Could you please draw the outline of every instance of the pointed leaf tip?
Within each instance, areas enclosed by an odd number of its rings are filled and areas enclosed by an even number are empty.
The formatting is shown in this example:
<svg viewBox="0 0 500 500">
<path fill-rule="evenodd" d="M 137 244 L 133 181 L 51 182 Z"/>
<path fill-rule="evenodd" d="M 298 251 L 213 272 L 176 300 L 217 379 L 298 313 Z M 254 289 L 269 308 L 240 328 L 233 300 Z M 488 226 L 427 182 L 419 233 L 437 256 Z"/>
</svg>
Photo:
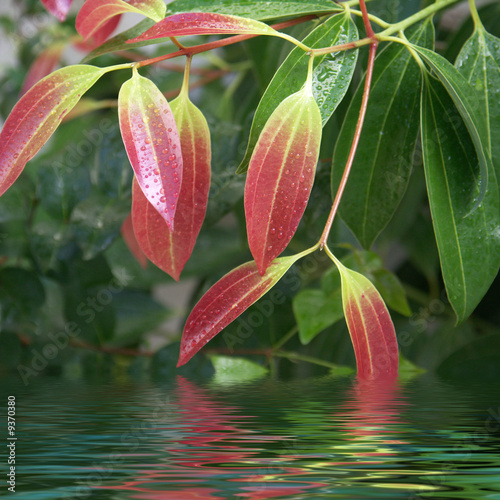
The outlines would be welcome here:
<svg viewBox="0 0 500 500">
<path fill-rule="evenodd" d="M 188 362 L 199 350 L 261 297 L 271 289 L 298 258 L 298 255 L 279 259 L 273 262 L 265 274 L 261 276 L 254 261 L 242 265 L 227 274 L 209 289 L 196 305 L 187 320 L 182 336 L 178 367 Z"/>
<path fill-rule="evenodd" d="M 254 150 L 249 166 L 245 189 L 244 199 L 249 247 L 262 275 L 272 261 L 285 249 L 295 232 L 305 210 L 313 184 L 321 139 L 322 123 L 320 112 L 310 89 L 304 89 L 286 98 L 275 110 L 264 127 Z"/>
<path fill-rule="evenodd" d="M 43 5 L 47 10 L 49 12 L 56 17 L 62 22 L 66 19 L 68 13 L 71 6 L 73 0 L 41 0 Z"/>
<path fill-rule="evenodd" d="M 244 34 L 267 35 L 278 35 L 278 32 L 264 23 L 250 19 L 236 16 L 213 13 L 199 12 L 175 14 L 163 19 L 140 36 L 130 40 L 126 43 L 134 43 L 154 39 L 190 35 L 219 34 Z"/>
<path fill-rule="evenodd" d="M 183 163 L 180 140 L 173 114 L 166 99 L 152 81 L 135 73 L 133 77 L 121 86 L 118 101 L 119 120 L 121 133 L 130 162 L 133 168 L 139 185 L 147 199 L 164 219 L 171 231 L 174 227 L 174 219 L 182 181 Z"/>
<path fill-rule="evenodd" d="M 390 315 L 382 298 L 372 283 L 364 276 L 347 268 L 336 261 L 338 267 L 341 274 L 343 307 L 346 321 L 353 345 L 357 364 L 358 377 L 363 379 L 386 378 L 396 378 L 398 371 L 398 345 L 394 327 Z"/>
</svg>

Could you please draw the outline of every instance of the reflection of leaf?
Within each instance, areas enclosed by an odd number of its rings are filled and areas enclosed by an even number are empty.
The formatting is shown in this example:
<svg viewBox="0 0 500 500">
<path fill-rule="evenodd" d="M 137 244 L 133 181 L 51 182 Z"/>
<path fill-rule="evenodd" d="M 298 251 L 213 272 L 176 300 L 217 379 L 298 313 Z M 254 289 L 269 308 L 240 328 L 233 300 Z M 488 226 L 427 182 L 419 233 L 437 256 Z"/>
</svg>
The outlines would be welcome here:
<svg viewBox="0 0 500 500">
<path fill-rule="evenodd" d="M 480 205 L 470 214 L 471 205 L 480 192 L 479 170 L 474 146 L 461 120 L 457 121 L 454 104 L 440 82 L 430 76 L 425 78 L 421 112 L 423 156 L 429 200 L 444 281 L 449 299 L 460 321 L 466 320 L 485 294 L 498 271 L 500 260 L 500 247 L 498 235 L 499 205 L 497 182 L 491 182 Z M 496 179 L 490 162 L 490 177 Z"/>
<path fill-rule="evenodd" d="M 174 13 L 183 13 L 192 11 L 199 12 L 210 12 L 227 14 L 261 20 L 268 20 L 291 16 L 296 16 L 325 13 L 339 10 L 342 8 L 328 0 L 288 0 L 284 2 L 281 0 L 253 0 L 249 3 L 248 0 L 205 0 L 201 2 L 198 0 L 175 0 L 168 4 L 168 11 Z"/>
<path fill-rule="evenodd" d="M 249 247 L 262 275 L 271 262 L 285 249 L 295 232 L 305 210 L 314 179 L 321 137 L 321 116 L 315 100 L 309 87 L 305 85 L 304 89 L 290 96 L 278 106 L 269 119 L 261 134 L 251 159 L 245 189 L 245 210 Z"/>
<path fill-rule="evenodd" d="M 421 81 L 421 70 L 405 46 L 392 42 L 381 51 L 376 60 L 366 117 L 349 179 L 339 208 L 341 216 L 363 246 L 368 249 L 391 219 L 401 201 L 406 190 L 412 169 L 412 161 L 418 135 L 419 119 L 418 115 Z M 335 147 L 332 170 L 332 185 L 335 193 L 348 157 L 358 118 L 364 87 L 364 79 L 360 84 L 351 103 Z M 433 47 L 434 31 L 432 22 L 428 21 L 407 32 L 409 40 L 420 45 Z"/>
<path fill-rule="evenodd" d="M 255 262 L 249 262 L 240 266 L 224 276 L 208 290 L 196 305 L 187 319 L 182 338 L 178 366 L 185 364 L 209 341 L 243 312 L 273 287 L 290 267 L 299 257 L 293 256 L 278 259 L 271 264 L 264 275 L 260 275 Z"/>
<path fill-rule="evenodd" d="M 239 174 L 247 171 L 249 162 L 260 134 L 271 115 L 281 102 L 292 94 L 298 92 L 306 79 L 309 56 L 301 48 L 296 47 L 289 55 L 275 74 L 264 94 L 255 112 L 253 120 L 245 156 L 237 170 Z M 323 125 L 328 121 L 347 91 L 356 65 L 358 50 L 353 51 L 343 51 L 333 55 L 319 56 L 315 58 L 313 76 L 313 93 L 320 110 Z M 350 42 L 357 39 L 358 35 L 356 27 L 349 17 L 342 13 L 331 18 L 316 28 L 304 39 L 303 43 L 312 48 L 318 48 Z"/>
<path fill-rule="evenodd" d="M 486 141 L 496 170 L 497 181 L 500 177 L 500 100 L 497 95 L 500 87 L 500 40 L 487 32 L 480 25 L 463 47 L 456 61 L 456 66 L 460 72 L 477 91 L 484 114 L 487 118 L 488 136 Z"/>
</svg>

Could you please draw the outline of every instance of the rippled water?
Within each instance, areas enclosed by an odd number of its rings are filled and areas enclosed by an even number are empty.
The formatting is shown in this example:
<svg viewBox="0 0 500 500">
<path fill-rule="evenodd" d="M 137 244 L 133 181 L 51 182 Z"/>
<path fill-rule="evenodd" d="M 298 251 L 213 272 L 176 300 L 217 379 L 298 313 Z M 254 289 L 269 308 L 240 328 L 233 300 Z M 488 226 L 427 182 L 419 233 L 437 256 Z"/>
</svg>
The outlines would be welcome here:
<svg viewBox="0 0 500 500">
<path fill-rule="evenodd" d="M 117 383 L 101 385 L 47 378 L 38 380 L 25 388 L 12 383 L 2 383 L 2 398 L 7 401 L 7 386 L 16 397 L 17 442 L 16 455 L 16 493 L 12 494 L 3 486 L 0 497 L 16 499 L 209 499 L 309 499 L 408 499 L 412 498 L 457 499 L 500 499 L 500 389 L 497 383 L 477 383 L 463 387 L 447 384 L 426 376 L 388 388 L 360 384 L 353 378 L 325 378 L 296 381 L 261 380 L 250 384 L 222 386 L 211 383 L 200 384 L 179 376 L 169 384 L 137 383 Z"/>
</svg>

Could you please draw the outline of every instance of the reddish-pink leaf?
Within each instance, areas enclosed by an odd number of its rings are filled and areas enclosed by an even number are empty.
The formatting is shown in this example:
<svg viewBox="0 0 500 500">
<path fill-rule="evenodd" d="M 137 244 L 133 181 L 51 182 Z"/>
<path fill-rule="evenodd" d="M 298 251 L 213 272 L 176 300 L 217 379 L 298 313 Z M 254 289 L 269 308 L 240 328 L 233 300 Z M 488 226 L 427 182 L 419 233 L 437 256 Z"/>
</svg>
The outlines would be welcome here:
<svg viewBox="0 0 500 500">
<path fill-rule="evenodd" d="M 300 255 L 278 259 L 272 263 L 264 275 L 260 275 L 255 262 L 249 262 L 240 266 L 227 274 L 209 289 L 196 305 L 186 321 L 181 342 L 179 361 L 177 367 L 185 364 L 208 342 L 274 286 Z"/>
<path fill-rule="evenodd" d="M 182 94 L 170 104 L 179 132 L 183 162 L 183 178 L 174 219 L 174 232 L 169 231 L 164 220 L 147 200 L 136 182 L 134 182 L 132 216 L 135 233 L 141 247 L 150 260 L 175 279 L 179 279 L 180 274 L 191 254 L 204 219 L 207 204 L 210 182 L 210 165 L 211 151 L 209 130 L 204 116 L 189 100 L 186 94 Z"/>
<path fill-rule="evenodd" d="M 63 68 L 46 77 L 33 86 L 18 102 L 7 119 L 0 134 L 0 195 L 2 195 L 19 176 L 27 162 L 36 154 L 49 138 L 65 116 L 75 105 L 83 94 L 105 73 L 106 69 L 85 65 L 77 65 Z"/>
<path fill-rule="evenodd" d="M 385 303 L 372 283 L 364 276 L 345 267 L 335 260 L 341 274 L 343 303 L 344 313 L 353 345 L 357 364 L 358 376 L 363 379 L 374 378 L 393 378 L 397 376 L 398 368 L 398 344 L 393 324 Z"/>
<path fill-rule="evenodd" d="M 284 100 L 275 110 L 264 127 L 257 143 L 250 161 L 246 183 L 244 199 L 249 247 L 262 275 L 272 261 L 285 249 L 295 232 L 305 210 L 313 183 L 320 145 L 322 126 L 321 116 L 310 87 L 306 87 Z"/>
<path fill-rule="evenodd" d="M 244 34 L 267 35 L 281 36 L 281 34 L 267 25 L 258 21 L 253 20 L 236 16 L 202 12 L 197 13 L 192 13 L 174 14 L 163 19 L 140 36 L 130 40 L 126 43 L 134 43 L 152 39 L 190 35 L 217 34 Z"/>
<path fill-rule="evenodd" d="M 166 7 L 165 3 L 161 0 L 87 0 L 79 12 L 76 19 L 76 28 L 85 41 L 92 36 L 108 22 L 111 18 L 127 12 L 131 12 L 141 14 L 151 18 L 155 21 L 159 21 L 164 18 Z"/>
<path fill-rule="evenodd" d="M 116 29 L 121 19 L 122 14 L 118 14 L 110 19 L 93 32 L 92 36 L 85 41 L 76 42 L 74 45 L 79 49 L 86 52 L 90 52 L 105 42 Z"/>
<path fill-rule="evenodd" d="M 167 100 L 153 82 L 134 71 L 133 77 L 123 84 L 120 90 L 118 102 L 120 129 L 128 156 L 135 173 L 138 183 L 147 199 L 164 219 L 172 231 L 174 226 L 174 217 L 181 187 L 183 171 L 183 162 L 180 141 L 175 121 Z"/>
<path fill-rule="evenodd" d="M 52 72 L 59 61 L 62 53 L 66 45 L 60 43 L 49 47 L 40 53 L 31 66 L 24 81 L 20 94 L 20 96 L 24 95 L 30 88 L 43 78 Z"/>
<path fill-rule="evenodd" d="M 141 266 L 144 270 L 147 267 L 148 261 L 147 257 L 142 250 L 136 238 L 133 227 L 132 220 L 132 216 L 133 215 L 129 214 L 122 224 L 121 230 L 121 234 L 127 246 L 132 254 Z M 143 197 L 143 195 L 139 187 L 139 191 Z M 163 222 L 163 219 L 159 219 Z"/>
<path fill-rule="evenodd" d="M 71 6 L 73 0 L 41 0 L 43 4 L 47 10 L 61 21 L 61 22 L 65 20 Z"/>
</svg>

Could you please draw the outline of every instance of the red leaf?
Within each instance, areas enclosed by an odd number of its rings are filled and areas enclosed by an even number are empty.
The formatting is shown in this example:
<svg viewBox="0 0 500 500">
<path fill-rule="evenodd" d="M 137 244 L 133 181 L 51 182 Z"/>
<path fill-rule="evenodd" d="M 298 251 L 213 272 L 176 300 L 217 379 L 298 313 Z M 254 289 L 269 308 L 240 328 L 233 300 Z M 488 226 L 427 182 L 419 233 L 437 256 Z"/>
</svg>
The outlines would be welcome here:
<svg viewBox="0 0 500 500">
<path fill-rule="evenodd" d="M 173 230 L 174 218 L 182 181 L 183 169 L 183 163 L 180 140 L 172 112 L 166 99 L 153 82 L 134 71 L 133 77 L 121 86 L 118 102 L 120 129 L 127 153 L 139 184 L 147 199 L 164 219 L 171 230 Z"/>
<path fill-rule="evenodd" d="M 20 94 L 20 96 L 24 95 L 30 88 L 43 78 L 52 72 L 60 59 L 61 54 L 65 47 L 65 44 L 55 44 L 41 52 L 32 64 L 25 78 Z"/>
<path fill-rule="evenodd" d="M 191 254 L 205 216 L 210 184 L 210 163 L 211 153 L 209 129 L 205 119 L 201 112 L 190 102 L 185 94 L 182 94 L 170 104 L 177 124 L 180 138 L 183 161 L 183 178 L 174 219 L 174 232 L 169 231 L 165 222 L 145 197 L 136 182 L 134 182 L 132 216 L 135 233 L 141 247 L 150 260 L 175 279 L 179 279 L 180 274 Z"/>
<path fill-rule="evenodd" d="M 235 16 L 212 13 L 191 13 L 175 14 L 164 18 L 140 36 L 126 42 L 131 43 L 160 38 L 190 35 L 217 34 L 251 34 L 272 35 L 279 36 L 279 33 L 264 23 L 250 19 Z"/>
<path fill-rule="evenodd" d="M 91 37 L 85 41 L 78 42 L 74 44 L 77 48 L 83 51 L 88 52 L 92 51 L 97 47 L 104 43 L 116 29 L 121 19 L 122 15 L 118 14 L 110 19 L 99 27 L 98 29 L 94 31 Z"/>
<path fill-rule="evenodd" d="M 320 113 L 310 88 L 306 88 L 288 97 L 275 110 L 264 127 L 257 143 L 250 161 L 246 183 L 244 200 L 249 246 L 261 274 L 263 274 L 272 261 L 285 249 L 295 232 L 304 212 L 313 184 L 321 137 L 322 122 Z"/>
<path fill-rule="evenodd" d="M 138 13 L 146 16 L 156 21 L 163 19 L 166 11 L 166 4 L 161 0 L 129 0 L 126 2 L 123 0 L 87 0 L 78 13 L 76 20 L 76 28 L 85 41 L 92 36 L 107 22 L 115 16 L 128 12 Z"/>
<path fill-rule="evenodd" d="M 61 22 L 65 20 L 71 6 L 73 0 L 41 0 L 43 4 L 47 10 L 61 21 Z"/>
<path fill-rule="evenodd" d="M 382 378 L 393 378 L 397 376 L 398 368 L 398 344 L 393 324 L 385 303 L 372 283 L 364 276 L 347 268 L 335 260 L 341 275 L 344 313 L 353 345 L 358 369 L 358 377 L 363 379 Z"/>
<path fill-rule="evenodd" d="M 0 196 L 4 193 L 17 178 L 23 170 L 26 163 L 36 154 L 49 138 L 67 113 L 75 106 L 82 94 L 92 86 L 98 78 L 105 73 L 106 69 L 85 65 L 77 65 L 63 68 L 46 77 L 33 86 L 17 103 L 8 118 L 0 134 Z"/>
<path fill-rule="evenodd" d="M 185 364 L 208 342 L 274 286 L 290 267 L 302 255 L 298 255 L 279 259 L 273 262 L 265 274 L 261 276 L 258 271 L 255 262 L 249 262 L 240 266 L 227 274 L 209 289 L 196 305 L 187 320 L 182 336 L 178 366 Z"/>
<path fill-rule="evenodd" d="M 148 261 L 146 256 L 142 250 L 135 236 L 133 227 L 132 222 L 132 217 L 130 213 L 122 224 L 121 230 L 121 234 L 127 246 L 132 254 L 144 270 L 147 267 Z M 159 219 L 163 222 L 163 219 Z M 139 192 L 141 192 L 139 187 Z"/>
</svg>

